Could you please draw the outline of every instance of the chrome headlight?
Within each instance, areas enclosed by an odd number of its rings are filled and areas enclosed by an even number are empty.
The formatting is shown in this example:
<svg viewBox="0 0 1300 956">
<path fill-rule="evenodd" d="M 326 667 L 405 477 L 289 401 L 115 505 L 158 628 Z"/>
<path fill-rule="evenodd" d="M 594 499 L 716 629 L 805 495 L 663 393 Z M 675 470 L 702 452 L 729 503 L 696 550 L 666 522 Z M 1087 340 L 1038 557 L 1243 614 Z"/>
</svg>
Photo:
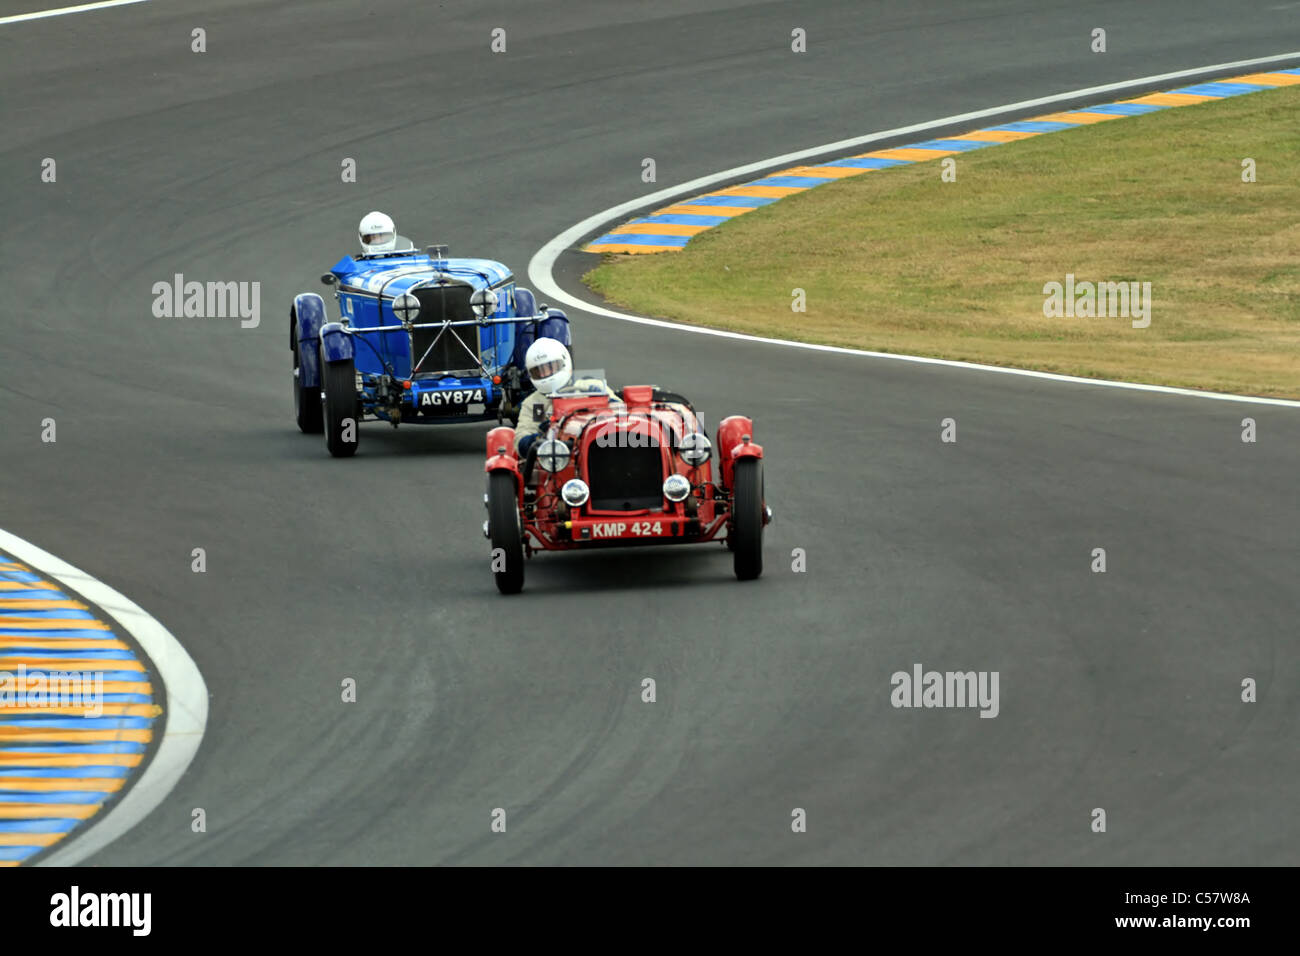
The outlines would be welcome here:
<svg viewBox="0 0 1300 956">
<path fill-rule="evenodd" d="M 555 473 L 561 471 L 567 466 L 571 456 L 570 450 L 566 443 L 557 439 L 546 439 L 538 447 L 537 461 L 538 465 L 548 472 Z"/>
<path fill-rule="evenodd" d="M 584 481 L 575 478 L 565 482 L 561 489 L 561 497 L 568 506 L 576 508 L 587 502 L 590 493 L 588 485 Z"/>
<path fill-rule="evenodd" d="M 692 486 L 687 478 L 683 475 L 675 473 L 667 477 L 663 484 L 663 494 L 670 502 L 679 502 L 683 500 L 690 494 Z"/>
<path fill-rule="evenodd" d="M 709 460 L 711 452 L 711 441 L 701 432 L 692 432 L 683 436 L 678 446 L 678 452 L 684 461 L 693 466 L 698 466 Z"/>
</svg>

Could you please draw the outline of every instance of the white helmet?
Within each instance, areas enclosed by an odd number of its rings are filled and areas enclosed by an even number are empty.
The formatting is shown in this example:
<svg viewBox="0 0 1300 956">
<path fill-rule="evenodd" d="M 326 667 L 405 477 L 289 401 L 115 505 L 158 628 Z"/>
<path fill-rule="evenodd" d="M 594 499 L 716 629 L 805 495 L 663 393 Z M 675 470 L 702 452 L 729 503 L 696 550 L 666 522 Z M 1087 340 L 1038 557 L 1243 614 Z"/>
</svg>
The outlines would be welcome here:
<svg viewBox="0 0 1300 956">
<path fill-rule="evenodd" d="M 542 394 L 549 395 L 568 384 L 572 377 L 572 361 L 568 349 L 560 342 L 551 338 L 542 337 L 533 342 L 528 349 L 525 358 L 526 369 L 534 385 Z"/>
<path fill-rule="evenodd" d="M 396 247 L 396 239 L 395 224 L 389 216 L 374 210 L 362 218 L 358 228 L 360 242 L 364 255 L 394 251 Z"/>
</svg>

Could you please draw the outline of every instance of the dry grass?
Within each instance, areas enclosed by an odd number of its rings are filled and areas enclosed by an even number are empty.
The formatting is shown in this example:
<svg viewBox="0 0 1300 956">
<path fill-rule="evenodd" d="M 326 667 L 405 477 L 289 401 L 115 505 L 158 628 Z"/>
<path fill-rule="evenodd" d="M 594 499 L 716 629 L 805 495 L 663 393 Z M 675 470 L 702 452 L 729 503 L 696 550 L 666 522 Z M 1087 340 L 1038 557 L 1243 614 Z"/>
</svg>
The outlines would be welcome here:
<svg viewBox="0 0 1300 956">
<path fill-rule="evenodd" d="M 807 341 L 1084 375 L 1271 396 L 1300 397 L 1300 129 L 1300 86 L 1086 126 L 957 156 L 957 182 L 942 183 L 938 161 L 850 177 L 755 211 L 695 238 L 683 253 L 609 257 L 585 278 L 591 287 L 618 305 L 695 324 Z M 1127 318 L 1045 318 L 1043 284 L 1064 281 L 1068 272 L 1079 281 L 1150 281 L 1153 301 L 1151 327 L 1134 330 Z M 1257 161 L 1257 183 L 1241 182 L 1244 157 Z M 806 291 L 807 313 L 790 310 L 795 287 Z"/>
</svg>

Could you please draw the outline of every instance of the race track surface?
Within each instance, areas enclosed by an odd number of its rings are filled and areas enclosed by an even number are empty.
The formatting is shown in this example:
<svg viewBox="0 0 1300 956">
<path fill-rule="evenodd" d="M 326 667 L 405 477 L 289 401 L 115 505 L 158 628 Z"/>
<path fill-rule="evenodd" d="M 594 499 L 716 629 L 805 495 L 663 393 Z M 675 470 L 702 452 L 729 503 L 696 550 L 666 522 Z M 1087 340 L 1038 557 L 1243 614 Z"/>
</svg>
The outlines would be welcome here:
<svg viewBox="0 0 1300 956">
<path fill-rule="evenodd" d="M 362 429 L 359 456 L 338 462 L 292 425 L 287 320 L 290 299 L 355 244 L 355 222 L 371 208 L 391 212 L 404 235 L 507 262 L 521 278 L 535 249 L 572 223 L 642 192 L 817 143 L 1091 85 L 1300 48 L 1295 6 L 1187 0 L 749 3 L 714 0 L 395 3 L 180 0 L 0 26 L 0 186 L 4 287 L 0 334 L 0 525 L 88 571 L 148 609 L 188 647 L 212 692 L 207 738 L 189 772 L 157 812 L 89 862 L 100 864 L 1294 864 L 1300 861 L 1296 637 L 1300 420 L 1295 410 L 1130 392 L 728 341 L 574 315 L 579 365 L 603 365 L 616 383 L 655 381 L 686 393 L 709 420 L 747 413 L 765 450 L 770 526 L 763 579 L 739 584 L 720 546 L 537 557 L 521 597 L 497 596 L 481 531 L 483 427 Z M 893 708 L 889 675 L 924 668 L 1000 672 L 1000 714 Z M 261 281 L 261 321 L 154 318 L 151 287 L 178 272 L 193 280 Z M 809 53 L 789 53 L 792 28 L 807 29 Z M 1109 53 L 1089 52 L 1093 27 L 1107 28 Z M 39 441 L 44 417 L 58 420 L 57 444 Z M 57 159 L 57 183 L 39 181 L 42 158 Z M 658 184 L 641 183 L 642 158 L 656 159 Z M 940 420 L 956 419 L 958 442 L 940 442 Z M 1259 703 L 1240 702 L 1245 677 L 1258 681 Z M 807 810 L 808 832 L 791 833 L 791 809 Z M 494 27 L 507 29 L 507 53 L 489 51 Z M 642 678 L 656 679 L 657 703 L 641 703 Z M 207 53 L 190 52 L 193 28 L 207 30 Z M 496 807 L 509 813 L 505 835 L 488 829 Z M 1258 442 L 1241 442 L 1242 418 L 1256 419 Z M 207 573 L 190 571 L 194 547 L 207 549 Z M 340 162 L 356 159 L 357 183 L 340 182 Z M 1107 549 L 1107 573 L 1089 572 L 1096 547 Z M 357 703 L 340 702 L 343 679 L 357 680 Z M 806 550 L 807 573 L 790 571 L 792 549 Z M 1107 810 L 1107 833 L 1090 831 L 1095 807 Z M 193 809 L 206 810 L 208 833 L 191 832 Z M 0 17 L 36 6 L 2 2 Z"/>
</svg>

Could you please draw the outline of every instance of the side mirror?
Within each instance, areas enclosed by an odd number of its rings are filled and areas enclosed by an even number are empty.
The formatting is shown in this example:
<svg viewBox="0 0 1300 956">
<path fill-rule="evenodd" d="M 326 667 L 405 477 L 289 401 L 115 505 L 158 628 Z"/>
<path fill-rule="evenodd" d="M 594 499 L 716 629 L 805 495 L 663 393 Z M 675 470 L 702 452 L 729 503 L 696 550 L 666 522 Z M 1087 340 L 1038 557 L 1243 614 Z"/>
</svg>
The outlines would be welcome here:
<svg viewBox="0 0 1300 956">
<path fill-rule="evenodd" d="M 325 286 L 334 286 L 338 284 L 338 277 L 330 272 L 321 275 L 320 280 Z"/>
<path fill-rule="evenodd" d="M 470 298 L 470 304 L 473 311 L 479 320 L 484 320 L 496 311 L 498 303 L 498 297 L 495 292 L 489 289 L 482 289 L 474 292 Z"/>
</svg>

